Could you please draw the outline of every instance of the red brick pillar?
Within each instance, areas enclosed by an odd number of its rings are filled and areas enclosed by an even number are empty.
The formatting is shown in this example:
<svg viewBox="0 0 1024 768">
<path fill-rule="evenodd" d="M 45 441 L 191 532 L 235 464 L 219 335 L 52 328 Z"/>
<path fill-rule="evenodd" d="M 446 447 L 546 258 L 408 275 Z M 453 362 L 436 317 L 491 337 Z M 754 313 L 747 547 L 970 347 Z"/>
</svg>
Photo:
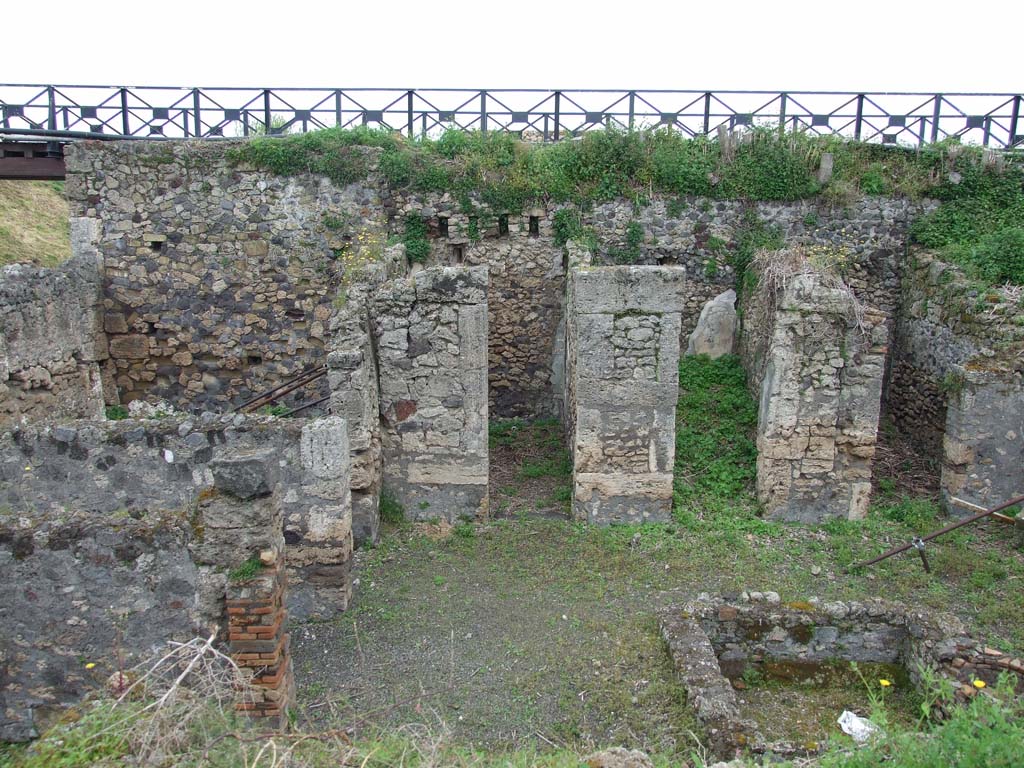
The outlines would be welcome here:
<svg viewBox="0 0 1024 768">
<path fill-rule="evenodd" d="M 265 725 L 282 728 L 287 722 L 288 709 L 294 697 L 294 681 L 289 648 L 290 638 L 285 629 L 287 614 L 283 604 L 286 580 L 283 564 L 273 552 L 263 552 L 260 557 L 264 565 L 252 578 L 229 582 L 227 587 L 228 641 L 230 655 L 239 667 L 252 673 L 251 688 L 236 705 L 237 710 L 252 718 L 267 718 Z"/>
</svg>

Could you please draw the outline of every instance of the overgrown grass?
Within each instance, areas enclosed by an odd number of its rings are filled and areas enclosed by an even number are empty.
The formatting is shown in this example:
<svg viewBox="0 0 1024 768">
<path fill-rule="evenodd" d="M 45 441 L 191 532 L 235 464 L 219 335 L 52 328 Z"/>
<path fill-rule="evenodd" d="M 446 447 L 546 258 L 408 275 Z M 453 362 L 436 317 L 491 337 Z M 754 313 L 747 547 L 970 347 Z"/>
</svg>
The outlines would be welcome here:
<svg viewBox="0 0 1024 768">
<path fill-rule="evenodd" d="M 944 178 L 930 193 L 944 202 L 938 209 L 915 223 L 913 229 L 914 239 L 926 246 L 939 250 L 944 258 L 962 265 L 968 273 L 987 282 L 1024 284 L 1024 169 L 1018 163 L 1002 164 L 988 162 L 976 152 L 964 151 L 954 154 Z"/>
<path fill-rule="evenodd" d="M 1021 764 L 1021 752 L 1024 747 L 1024 700 L 1014 694 L 1012 680 L 1002 679 L 995 690 L 987 689 L 984 695 L 979 695 L 967 707 L 953 707 L 949 719 L 922 730 L 899 729 L 886 722 L 886 736 L 855 750 L 835 750 L 815 762 L 823 768 L 871 768 L 884 765 L 893 768 L 933 768 L 937 766 L 955 766 L 959 768 L 1012 768 Z M 876 710 L 874 720 L 886 721 L 886 713 L 883 707 Z"/>
<path fill-rule="evenodd" d="M 624 197 L 640 200 L 650 190 L 670 195 L 710 196 L 723 199 L 796 200 L 814 196 L 821 191 L 815 173 L 823 152 L 835 155 L 835 181 L 852 187 L 854 193 L 893 194 L 920 197 L 932 188 L 932 177 L 945 156 L 943 146 L 916 151 L 800 134 L 779 135 L 776 130 L 755 129 L 748 140 L 732 141 L 725 152 L 716 138 L 688 138 L 668 130 L 629 132 L 610 130 L 588 132 L 574 140 L 550 144 L 528 145 L 507 134 L 448 131 L 438 139 L 409 139 L 386 130 L 333 128 L 301 135 L 256 138 L 231 151 L 233 159 L 281 174 L 309 172 L 325 175 L 342 184 L 362 178 L 368 168 L 362 146 L 381 150 L 380 171 L 391 186 L 419 191 L 450 191 L 457 195 L 467 212 L 472 209 L 471 194 L 496 211 L 518 211 L 531 201 L 549 200 L 587 204 Z"/>
<path fill-rule="evenodd" d="M 756 472 L 756 449 L 754 438 L 757 417 L 756 406 L 746 387 L 746 374 L 737 356 L 726 356 L 713 360 L 704 355 L 682 357 L 679 368 L 679 396 L 676 419 L 676 443 L 674 509 L 676 518 L 689 527 L 699 527 L 701 521 L 716 520 L 715 524 L 738 529 L 770 530 L 778 526 L 759 520 L 752 490 Z"/>
<path fill-rule="evenodd" d="M 53 267 L 68 259 L 71 254 L 68 204 L 63 194 L 63 184 L 33 181 L 0 180 L 0 267 L 15 263 L 30 263 L 46 267 Z"/>
<path fill-rule="evenodd" d="M 452 192 L 467 215 L 482 207 L 493 214 L 518 212 L 531 202 L 572 203 L 576 209 L 556 216 L 555 231 L 558 242 L 586 235 L 578 211 L 600 202 L 624 197 L 642 205 L 652 192 L 674 197 L 674 209 L 680 212 L 679 195 L 759 201 L 790 201 L 821 196 L 826 203 L 843 207 L 865 194 L 942 199 L 941 207 L 914 226 L 916 240 L 975 270 L 977 275 L 991 282 L 1024 282 L 1024 196 L 1022 163 L 1010 155 L 996 165 L 978 148 L 961 146 L 951 141 L 910 149 L 756 128 L 744 140 L 731 139 L 726 147 L 715 138 L 688 138 L 668 130 L 634 132 L 592 131 L 570 141 L 537 145 L 525 144 L 506 134 L 448 131 L 438 139 L 409 139 L 384 130 L 334 128 L 301 135 L 256 138 L 231 151 L 232 159 L 281 174 L 317 173 L 344 185 L 365 178 L 371 164 L 364 147 L 380 150 L 380 171 L 391 187 L 422 192 Z M 833 178 L 823 189 L 816 179 L 816 170 L 825 152 L 834 157 Z M 639 243 L 627 243 L 616 256 L 624 264 L 635 258 Z M 739 273 L 747 256 L 738 253 Z M 411 253 L 419 247 L 414 237 Z"/>
</svg>

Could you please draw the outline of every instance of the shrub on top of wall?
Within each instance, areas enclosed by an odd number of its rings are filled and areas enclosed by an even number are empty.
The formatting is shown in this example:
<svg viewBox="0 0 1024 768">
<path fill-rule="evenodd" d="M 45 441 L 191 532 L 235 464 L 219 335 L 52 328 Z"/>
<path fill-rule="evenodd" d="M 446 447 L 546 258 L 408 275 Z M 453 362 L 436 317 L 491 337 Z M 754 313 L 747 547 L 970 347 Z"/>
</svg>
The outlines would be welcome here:
<svg viewBox="0 0 1024 768">
<path fill-rule="evenodd" d="M 951 160 L 947 174 L 934 190 L 934 196 L 943 201 L 939 208 L 915 223 L 912 233 L 917 242 L 940 251 L 941 256 L 962 266 L 970 275 L 988 282 L 1024 284 L 1024 168 L 998 156 L 959 149 L 950 153 Z"/>
<path fill-rule="evenodd" d="M 424 192 L 452 192 L 466 214 L 473 214 L 478 200 L 495 212 L 518 213 L 531 203 L 570 202 L 582 207 L 620 197 L 649 199 L 650 194 L 707 196 L 722 199 L 791 201 L 820 195 L 836 206 L 865 194 L 939 198 L 943 205 L 916 225 L 913 232 L 920 243 L 947 251 L 946 256 L 970 267 L 983 279 L 1021 281 L 1019 267 L 1015 265 L 1015 235 L 998 233 L 1024 227 L 1024 170 L 1020 161 L 1008 155 L 995 156 L 979 148 L 962 146 L 952 141 L 911 149 L 757 128 L 738 136 L 689 138 L 669 129 L 629 132 L 605 129 L 553 144 L 529 144 L 502 133 L 479 133 L 450 130 L 437 139 L 413 139 L 383 130 L 334 128 L 308 134 L 256 138 L 230 150 L 232 159 L 283 175 L 307 172 L 324 175 L 342 185 L 365 177 L 373 164 L 368 147 L 379 150 L 378 168 L 389 185 Z M 833 155 L 833 178 L 822 187 L 815 175 L 824 153 Z"/>
</svg>

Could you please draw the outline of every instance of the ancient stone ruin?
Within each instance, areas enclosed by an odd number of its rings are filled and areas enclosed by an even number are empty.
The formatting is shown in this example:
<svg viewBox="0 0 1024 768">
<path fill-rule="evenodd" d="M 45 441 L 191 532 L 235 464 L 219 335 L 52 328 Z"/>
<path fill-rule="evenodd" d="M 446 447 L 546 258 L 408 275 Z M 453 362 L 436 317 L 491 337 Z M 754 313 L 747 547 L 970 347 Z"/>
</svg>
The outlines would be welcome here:
<svg viewBox="0 0 1024 768">
<path fill-rule="evenodd" d="M 865 515 L 881 413 L 888 413 L 942 464 L 942 494 L 984 506 L 1010 494 L 1024 454 L 1020 326 L 1004 323 L 1008 296 L 975 307 L 956 272 L 922 251 L 906 256 L 909 220 L 933 204 L 870 197 L 838 209 L 812 202 L 754 203 L 693 200 L 679 211 L 656 197 L 637 214 L 628 200 L 600 203 L 584 215 L 602 247 L 553 239 L 556 204 L 513 213 L 475 202 L 477 214 L 467 214 L 454 192 L 398 192 L 388 187 L 367 148 L 368 176 L 343 188 L 309 174 L 283 177 L 230 161 L 227 142 L 137 142 L 68 144 L 66 189 L 72 205 L 72 259 L 54 270 L 9 266 L 0 276 L 0 552 L 8 588 L 0 592 L 3 740 L 31 739 L 54 709 L 79 699 L 88 687 L 75 660 L 82 654 L 106 654 L 120 635 L 140 654 L 166 639 L 217 630 L 265 693 L 247 712 L 280 720 L 292 695 L 288 621 L 336 616 L 352 597 L 352 547 L 377 541 L 382 493 L 411 519 L 482 519 L 488 515 L 488 419 L 560 417 L 572 456 L 572 516 L 592 524 L 668 521 L 672 508 L 679 357 L 686 353 L 740 354 L 759 405 L 757 490 L 767 516 L 810 523 Z M 708 240 L 735 237 L 752 215 L 780 230 L 784 251 L 754 261 L 739 286 L 735 269 Z M 289 419 L 243 412 L 242 405 L 267 388 L 309 371 L 321 373 L 279 402 L 302 410 Z M 428 231 L 429 255 L 421 263 L 390 239 L 411 215 Z M 645 236 L 632 265 L 611 264 L 603 248 L 622 245 L 634 216 Z M 822 247 L 842 250 L 842 265 L 813 258 Z M 108 407 L 127 417 L 104 420 Z M 790 263 L 785 275 L 768 266 Z"/>
<path fill-rule="evenodd" d="M 1024 663 L 974 640 L 960 621 L 951 615 L 917 610 L 879 600 L 863 602 L 827 602 L 814 599 L 804 603 L 783 604 L 776 593 L 744 593 L 735 601 L 703 594 L 696 600 L 660 611 L 660 627 L 676 669 L 708 737 L 711 750 L 717 758 L 729 760 L 742 750 L 785 756 L 814 754 L 815 747 L 767 741 L 752 721 L 743 719 L 737 704 L 738 692 L 734 686 L 749 666 L 782 662 L 807 667 L 835 661 L 877 663 L 903 666 L 913 684 L 923 688 L 927 677 L 951 682 L 956 701 L 963 702 L 976 695 L 975 679 L 992 685 L 1002 672 L 1015 677 L 1018 691 L 1024 691 Z"/>
</svg>

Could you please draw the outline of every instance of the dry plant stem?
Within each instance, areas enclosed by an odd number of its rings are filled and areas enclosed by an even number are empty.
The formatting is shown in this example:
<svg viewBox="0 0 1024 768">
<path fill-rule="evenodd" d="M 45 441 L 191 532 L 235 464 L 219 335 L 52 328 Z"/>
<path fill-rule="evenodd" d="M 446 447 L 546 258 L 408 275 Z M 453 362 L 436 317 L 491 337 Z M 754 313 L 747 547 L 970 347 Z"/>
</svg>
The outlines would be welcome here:
<svg viewBox="0 0 1024 768">
<path fill-rule="evenodd" d="M 865 307 L 854 292 L 836 271 L 836 264 L 826 260 L 816 262 L 803 247 L 792 247 L 775 251 L 759 250 L 753 258 L 752 266 L 760 276 L 760 284 L 766 286 L 770 304 L 769 310 L 775 311 L 778 299 L 788 288 L 793 278 L 802 275 L 809 275 L 815 277 L 819 283 L 827 287 L 845 292 L 851 300 L 851 318 L 861 333 L 867 332 L 864 322 Z"/>
</svg>

